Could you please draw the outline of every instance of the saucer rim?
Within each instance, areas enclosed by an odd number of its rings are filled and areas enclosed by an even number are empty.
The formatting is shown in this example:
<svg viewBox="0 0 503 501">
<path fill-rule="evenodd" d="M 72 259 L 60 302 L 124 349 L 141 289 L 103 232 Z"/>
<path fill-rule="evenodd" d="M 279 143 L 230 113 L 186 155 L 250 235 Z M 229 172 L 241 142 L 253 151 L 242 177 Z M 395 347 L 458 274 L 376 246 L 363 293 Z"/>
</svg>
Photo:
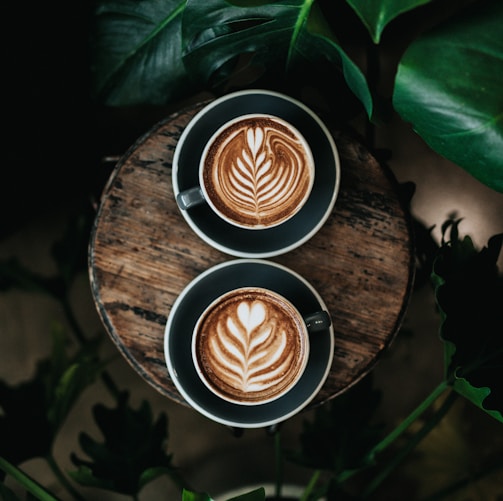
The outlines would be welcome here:
<svg viewBox="0 0 503 501">
<path fill-rule="evenodd" d="M 338 149 L 334 139 L 328 128 L 318 115 L 310 108 L 300 101 L 290 96 L 280 92 L 263 89 L 245 89 L 220 96 L 206 105 L 193 116 L 182 132 L 175 147 L 172 163 L 172 181 L 173 193 L 175 200 L 180 192 L 178 180 L 178 175 L 180 168 L 179 159 L 185 140 L 198 120 L 220 104 L 230 99 L 258 95 L 264 95 L 276 97 L 293 105 L 309 115 L 316 123 L 329 144 L 335 173 L 334 188 L 325 208 L 323 215 L 301 238 L 286 246 L 280 246 L 270 250 L 253 252 L 240 250 L 224 244 L 214 238 L 207 235 L 193 219 L 190 215 L 189 211 L 178 209 L 184 219 L 191 228 L 205 243 L 222 252 L 235 257 L 244 258 L 268 258 L 282 255 L 299 247 L 312 238 L 322 227 L 330 216 L 339 193 L 341 181 L 341 164 Z M 255 232 L 260 230 L 240 228 L 244 232 Z M 234 225 L 221 219 L 223 227 Z M 306 201 L 316 195 L 313 189 Z M 267 229 L 272 232 L 281 225 Z M 275 113 L 280 119 L 284 119 L 280 114 Z M 295 220 L 296 214 L 290 219 Z"/>
<path fill-rule="evenodd" d="M 232 266 L 245 266 L 249 264 L 273 267 L 289 274 L 311 293 L 322 309 L 328 312 L 328 308 L 324 300 L 313 286 L 301 275 L 295 271 L 283 265 L 258 258 L 237 259 L 219 263 L 205 270 L 188 283 L 174 301 L 167 319 L 164 331 L 164 356 L 169 375 L 175 386 L 187 403 L 198 412 L 213 421 L 233 427 L 246 429 L 266 427 L 282 422 L 298 413 L 308 405 L 316 396 L 325 382 L 329 374 L 334 356 L 335 337 L 333 323 L 326 331 L 330 347 L 325 363 L 325 368 L 321 376 L 307 398 L 289 410 L 272 418 L 253 422 L 227 418 L 221 415 L 217 416 L 208 411 L 197 403 L 180 380 L 173 365 L 169 351 L 169 342 L 172 335 L 171 328 L 179 308 L 190 291 L 199 286 L 202 281 L 222 269 Z M 231 404 L 242 408 L 243 416 L 246 416 L 246 411 L 251 405 Z M 307 377 L 307 367 L 297 384 Z M 218 395 L 211 395 L 211 398 L 219 399 Z M 233 289 L 225 287 L 227 292 Z M 290 300 L 285 294 L 278 293 L 283 295 Z"/>
</svg>

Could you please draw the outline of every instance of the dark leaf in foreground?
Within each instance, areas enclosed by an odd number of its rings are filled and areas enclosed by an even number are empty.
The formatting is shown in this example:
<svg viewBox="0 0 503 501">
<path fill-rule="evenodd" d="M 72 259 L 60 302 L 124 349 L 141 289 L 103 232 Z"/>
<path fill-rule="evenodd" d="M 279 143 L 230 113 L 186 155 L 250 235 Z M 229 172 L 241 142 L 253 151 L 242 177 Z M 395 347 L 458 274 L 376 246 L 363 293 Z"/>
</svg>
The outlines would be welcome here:
<svg viewBox="0 0 503 501">
<path fill-rule="evenodd" d="M 115 491 L 127 495 L 136 496 L 144 485 L 162 474 L 169 474 L 172 469 L 170 455 L 166 454 L 167 434 L 167 416 L 162 414 L 154 421 L 150 405 L 145 400 L 136 411 L 128 405 L 129 394 L 125 392 L 119 395 L 116 408 L 108 408 L 101 404 L 95 405 L 93 409 L 94 418 L 103 435 L 103 442 L 98 442 L 85 433 L 80 434 L 79 440 L 83 451 L 91 460 L 83 459 L 72 453 L 72 462 L 79 467 L 78 471 L 69 472 L 73 479 L 82 484 Z"/>
<path fill-rule="evenodd" d="M 450 221 L 443 226 L 444 236 L 450 230 L 450 240 L 444 242 L 435 261 L 432 275 L 436 288 L 436 300 L 442 316 L 441 338 L 445 343 L 446 377 L 452 380 L 455 390 L 503 423 L 503 276 L 498 273 L 497 260 L 501 250 L 503 239 L 503 234 L 492 237 L 485 248 L 478 251 L 469 237 L 459 239 L 458 228 L 459 221 Z"/>
</svg>

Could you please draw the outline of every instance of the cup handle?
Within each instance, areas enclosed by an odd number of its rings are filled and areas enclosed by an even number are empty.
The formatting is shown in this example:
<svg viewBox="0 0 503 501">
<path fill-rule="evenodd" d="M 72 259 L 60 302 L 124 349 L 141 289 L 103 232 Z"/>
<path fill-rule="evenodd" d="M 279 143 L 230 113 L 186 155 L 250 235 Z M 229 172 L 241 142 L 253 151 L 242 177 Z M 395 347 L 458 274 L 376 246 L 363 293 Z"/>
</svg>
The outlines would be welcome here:
<svg viewBox="0 0 503 501">
<path fill-rule="evenodd" d="M 329 314 L 325 311 L 320 311 L 307 315 L 304 319 L 309 333 L 313 333 L 318 332 L 325 330 L 329 328 L 331 324 L 331 319 Z"/>
<path fill-rule="evenodd" d="M 176 200 L 178 205 L 181 210 L 185 210 L 189 209 L 194 206 L 198 205 L 204 202 L 205 200 L 203 193 L 200 187 L 194 187 L 181 192 L 177 195 Z"/>
</svg>

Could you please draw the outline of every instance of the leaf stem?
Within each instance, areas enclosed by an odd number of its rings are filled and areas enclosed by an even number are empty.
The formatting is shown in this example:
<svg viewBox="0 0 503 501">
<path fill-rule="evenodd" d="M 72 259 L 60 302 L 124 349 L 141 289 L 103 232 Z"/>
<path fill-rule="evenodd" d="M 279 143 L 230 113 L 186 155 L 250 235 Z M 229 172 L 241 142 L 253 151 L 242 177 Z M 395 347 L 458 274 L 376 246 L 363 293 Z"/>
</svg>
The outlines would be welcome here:
<svg viewBox="0 0 503 501">
<path fill-rule="evenodd" d="M 37 482 L 28 475 L 2 457 L 0 455 L 0 467 L 5 473 L 9 475 L 25 488 L 26 491 L 30 493 L 38 499 L 44 501 L 58 501 L 58 499 L 51 494 Z"/>
<path fill-rule="evenodd" d="M 293 59 L 294 55 L 294 51 L 296 47 L 298 38 L 301 31 L 307 21 L 314 0 L 304 0 L 303 4 L 300 10 L 296 21 L 294 27 L 292 35 L 290 40 L 287 57 L 286 66 L 287 71 Z"/>
<path fill-rule="evenodd" d="M 496 461 L 480 470 L 474 474 L 469 474 L 457 481 L 443 488 L 423 499 L 423 501 L 439 501 L 443 499 L 447 496 L 453 494 L 468 485 L 484 478 L 503 468 L 503 458 L 499 457 Z"/>
<path fill-rule="evenodd" d="M 277 500 L 281 498 L 281 494 L 283 479 L 283 466 L 281 448 L 281 436 L 279 429 L 274 433 L 275 466 L 276 470 L 275 496 Z"/>
<path fill-rule="evenodd" d="M 444 391 L 448 388 L 449 384 L 444 380 L 424 399 L 422 403 L 417 406 L 415 410 L 410 413 L 398 426 L 373 448 L 369 454 L 372 457 L 386 449 L 393 442 L 415 421 L 431 406 Z"/>
<path fill-rule="evenodd" d="M 315 470 L 313 474 L 310 479 L 308 484 L 304 490 L 301 497 L 299 501 L 307 501 L 312 491 L 314 486 L 317 482 L 321 474 L 321 470 Z"/>
<path fill-rule="evenodd" d="M 374 99 L 376 99 L 377 93 L 377 89 L 380 77 L 380 71 L 379 48 L 369 37 L 367 44 L 366 52 L 367 66 L 367 79 L 370 92 Z M 367 143 L 372 149 L 375 147 L 375 127 L 371 117 L 370 119 L 366 121 L 366 128 L 365 135 Z"/>
<path fill-rule="evenodd" d="M 74 498 L 80 501 L 86 501 L 75 489 L 64 474 L 59 467 L 52 454 L 46 455 L 46 459 L 50 467 L 54 474 L 61 484 Z"/>
<path fill-rule="evenodd" d="M 428 435 L 447 413 L 459 395 L 455 391 L 451 391 L 448 396 L 441 406 L 430 418 L 423 426 L 391 460 L 381 472 L 371 481 L 362 494 L 362 498 L 366 498 L 374 492 L 382 483 L 396 468 L 405 458 L 420 442 L 424 437 Z"/>
<path fill-rule="evenodd" d="M 87 342 L 86 338 L 76 318 L 70 303 L 65 293 L 65 295 L 59 299 L 67 319 L 77 339 L 81 345 L 85 345 Z"/>
<path fill-rule="evenodd" d="M 117 385 L 108 371 L 104 370 L 105 371 L 102 371 L 101 377 L 102 381 L 109 392 L 115 399 L 118 399 L 121 393 Z"/>
<path fill-rule="evenodd" d="M 180 471 L 176 468 L 170 468 L 168 473 L 167 474 L 167 475 L 170 479 L 175 485 L 175 486 L 179 488 L 181 492 L 185 489 L 193 491 L 194 489 L 185 479 L 185 478 L 177 472 Z"/>
<path fill-rule="evenodd" d="M 416 420 L 430 407 L 445 390 L 449 387 L 449 383 L 445 379 L 405 418 L 405 419 L 367 453 L 365 461 L 368 465 L 372 464 L 375 456 L 386 449 L 389 446 Z M 336 478 L 336 483 L 341 484 L 361 471 L 361 469 L 354 469 L 352 470 L 346 470 L 340 473 Z"/>
</svg>

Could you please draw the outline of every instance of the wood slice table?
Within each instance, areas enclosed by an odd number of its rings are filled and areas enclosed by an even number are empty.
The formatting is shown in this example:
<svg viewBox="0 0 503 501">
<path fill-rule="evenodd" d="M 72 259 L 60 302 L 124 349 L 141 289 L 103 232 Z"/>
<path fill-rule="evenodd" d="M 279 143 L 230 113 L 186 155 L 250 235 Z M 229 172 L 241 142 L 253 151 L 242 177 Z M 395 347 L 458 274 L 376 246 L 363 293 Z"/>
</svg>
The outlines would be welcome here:
<svg viewBox="0 0 503 501">
<path fill-rule="evenodd" d="M 169 377 L 164 356 L 164 329 L 170 309 L 178 295 L 192 279 L 209 267 L 234 258 L 210 247 L 197 236 L 182 217 L 174 199 L 171 181 L 171 163 L 177 141 L 186 124 L 207 102 L 186 108 L 166 118 L 133 145 L 117 164 L 104 190 L 90 241 L 89 270 L 94 300 L 107 332 L 128 362 L 149 384 L 174 401 L 188 406 Z M 333 132 L 341 162 L 341 185 L 334 209 L 323 227 L 311 240 L 294 250 L 269 260 L 282 264 L 303 275 L 321 294 L 332 316 L 335 336 L 334 358 L 327 380 L 308 408 L 318 405 L 342 393 L 368 373 L 397 333 L 409 300 L 414 274 L 414 257 L 411 219 L 407 208 L 401 203 L 398 184 L 389 170 L 380 164 L 361 144 L 341 133 Z"/>
</svg>

